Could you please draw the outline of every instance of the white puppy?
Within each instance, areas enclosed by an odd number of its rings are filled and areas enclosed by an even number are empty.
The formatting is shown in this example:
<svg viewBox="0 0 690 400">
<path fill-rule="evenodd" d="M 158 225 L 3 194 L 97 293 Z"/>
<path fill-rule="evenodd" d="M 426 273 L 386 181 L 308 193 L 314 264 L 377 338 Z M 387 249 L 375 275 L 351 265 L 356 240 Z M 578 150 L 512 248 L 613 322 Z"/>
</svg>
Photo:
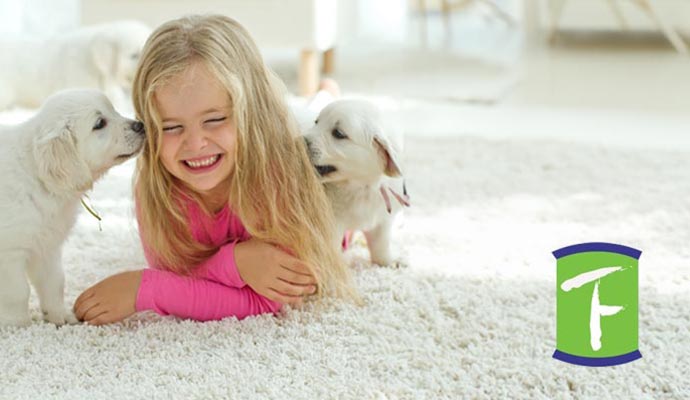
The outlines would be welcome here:
<svg viewBox="0 0 690 400">
<path fill-rule="evenodd" d="M 146 25 L 135 21 L 121 21 L 112 23 L 81 28 L 69 33 L 43 39 L 0 39 L 0 110 L 13 105 L 34 108 L 39 106 L 48 96 L 59 90 L 71 88 L 93 88 L 103 90 L 117 108 L 126 108 L 129 103 L 128 96 L 141 50 L 151 31 Z"/>
<path fill-rule="evenodd" d="M 12 127 L 0 127 L 0 235 L 0 325 L 26 325 L 30 323 L 28 306 L 30 290 L 27 274 L 38 295 L 45 320 L 56 324 L 75 323 L 76 319 L 64 304 L 63 294 L 64 276 L 61 264 L 61 247 L 76 219 L 81 197 L 110 167 L 123 162 L 138 152 L 144 141 L 144 129 L 141 123 L 121 117 L 102 93 L 94 90 L 68 90 L 50 97 L 34 117 L 23 123 Z"/>
<path fill-rule="evenodd" d="M 390 265 L 396 261 L 396 256 L 390 246 L 391 231 L 395 217 L 402 207 L 409 205 L 400 167 L 400 157 L 402 150 L 401 138 L 396 142 L 385 126 L 379 110 L 369 103 L 355 100 L 339 100 L 328 105 L 321 111 L 314 126 L 304 134 L 312 162 L 320 175 L 332 205 L 341 238 L 349 230 L 362 230 L 366 238 L 372 262 L 381 265 Z"/>
</svg>

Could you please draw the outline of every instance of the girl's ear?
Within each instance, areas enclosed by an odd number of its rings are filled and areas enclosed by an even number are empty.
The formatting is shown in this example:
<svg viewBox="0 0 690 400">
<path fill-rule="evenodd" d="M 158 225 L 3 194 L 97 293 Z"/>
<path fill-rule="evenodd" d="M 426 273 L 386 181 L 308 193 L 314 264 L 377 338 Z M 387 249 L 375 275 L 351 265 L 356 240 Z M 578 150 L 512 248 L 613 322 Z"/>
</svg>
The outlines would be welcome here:
<svg viewBox="0 0 690 400">
<path fill-rule="evenodd" d="M 402 175 L 401 170 L 397 161 L 398 157 L 397 153 L 390 144 L 390 142 L 381 135 L 378 134 L 374 136 L 374 145 L 376 146 L 379 153 L 384 162 L 384 172 L 386 176 L 393 177 L 398 177 Z"/>
</svg>

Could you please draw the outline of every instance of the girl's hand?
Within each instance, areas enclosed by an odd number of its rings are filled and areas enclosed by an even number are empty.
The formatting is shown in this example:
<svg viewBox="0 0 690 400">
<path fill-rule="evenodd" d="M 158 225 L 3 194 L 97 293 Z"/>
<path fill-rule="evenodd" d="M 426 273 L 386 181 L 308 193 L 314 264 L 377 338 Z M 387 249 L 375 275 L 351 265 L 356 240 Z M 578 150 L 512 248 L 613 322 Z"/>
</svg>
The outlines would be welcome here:
<svg viewBox="0 0 690 400">
<path fill-rule="evenodd" d="M 316 292 L 316 281 L 307 266 L 300 260 L 272 245 L 257 239 L 251 239 L 235 245 L 235 261 L 240 276 L 254 291 L 270 300 L 284 304 L 299 305 L 302 301 L 302 297 Z"/>
<path fill-rule="evenodd" d="M 120 321 L 136 312 L 135 305 L 137 293 L 141 282 L 142 270 L 125 272 L 108 277 L 85 291 L 77 298 L 73 308 L 75 314 L 77 318 L 91 325 L 98 325 L 107 324 Z"/>
</svg>

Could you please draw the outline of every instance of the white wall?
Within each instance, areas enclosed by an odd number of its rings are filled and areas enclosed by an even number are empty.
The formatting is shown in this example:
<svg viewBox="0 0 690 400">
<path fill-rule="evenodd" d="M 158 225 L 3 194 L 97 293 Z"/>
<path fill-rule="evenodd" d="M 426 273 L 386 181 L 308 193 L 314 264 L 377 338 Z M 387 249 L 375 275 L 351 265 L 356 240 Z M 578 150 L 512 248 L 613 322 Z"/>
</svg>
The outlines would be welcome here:
<svg viewBox="0 0 690 400">
<path fill-rule="evenodd" d="M 380 43 L 405 42 L 408 31 L 408 0 L 339 0 L 338 7 L 338 26 L 337 33 L 338 43 L 346 45 L 354 42 L 361 43 Z"/>
<path fill-rule="evenodd" d="M 371 40 L 379 42 L 399 42 L 404 40 L 407 29 L 407 0 L 338 0 L 338 40 L 344 43 L 363 40 Z M 67 30 L 77 27 L 80 21 L 79 8 L 80 0 L 0 0 L 0 35 L 6 36 L 27 35 L 49 35 L 62 30 Z M 188 0 L 193 4 L 195 0 Z M 250 4 L 252 0 L 245 0 Z M 292 0 L 283 0 L 287 2 Z"/>
<path fill-rule="evenodd" d="M 78 26 L 79 16 L 79 0 L 0 0 L 0 36 L 44 36 L 66 30 L 70 30 Z"/>
</svg>

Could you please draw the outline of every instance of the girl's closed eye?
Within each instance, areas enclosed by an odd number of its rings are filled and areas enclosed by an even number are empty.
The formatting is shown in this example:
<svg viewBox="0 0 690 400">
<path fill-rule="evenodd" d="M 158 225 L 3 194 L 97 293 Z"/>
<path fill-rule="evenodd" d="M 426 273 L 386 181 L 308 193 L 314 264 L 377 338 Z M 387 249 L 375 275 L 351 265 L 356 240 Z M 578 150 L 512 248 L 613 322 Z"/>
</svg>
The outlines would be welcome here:
<svg viewBox="0 0 690 400">
<path fill-rule="evenodd" d="M 182 125 L 176 125 L 172 126 L 164 126 L 162 129 L 164 133 L 179 133 L 177 132 L 181 131 Z"/>
<path fill-rule="evenodd" d="M 204 123 L 219 123 L 224 121 L 228 118 L 224 116 L 221 117 L 213 118 L 205 120 Z"/>
</svg>

